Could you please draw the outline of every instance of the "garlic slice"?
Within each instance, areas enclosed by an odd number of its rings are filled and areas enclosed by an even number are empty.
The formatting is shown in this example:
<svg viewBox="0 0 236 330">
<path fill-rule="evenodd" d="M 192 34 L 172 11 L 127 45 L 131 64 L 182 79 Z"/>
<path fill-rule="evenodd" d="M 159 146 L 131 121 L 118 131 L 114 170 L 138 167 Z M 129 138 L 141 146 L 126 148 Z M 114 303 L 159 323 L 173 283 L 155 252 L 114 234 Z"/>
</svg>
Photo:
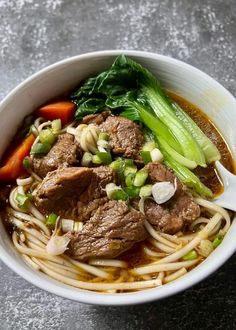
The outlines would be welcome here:
<svg viewBox="0 0 236 330">
<path fill-rule="evenodd" d="M 152 195 L 154 199 L 157 204 L 161 204 L 166 202 L 171 198 L 173 197 L 176 191 L 177 186 L 172 184 L 171 182 L 156 182 L 152 187 Z"/>
</svg>

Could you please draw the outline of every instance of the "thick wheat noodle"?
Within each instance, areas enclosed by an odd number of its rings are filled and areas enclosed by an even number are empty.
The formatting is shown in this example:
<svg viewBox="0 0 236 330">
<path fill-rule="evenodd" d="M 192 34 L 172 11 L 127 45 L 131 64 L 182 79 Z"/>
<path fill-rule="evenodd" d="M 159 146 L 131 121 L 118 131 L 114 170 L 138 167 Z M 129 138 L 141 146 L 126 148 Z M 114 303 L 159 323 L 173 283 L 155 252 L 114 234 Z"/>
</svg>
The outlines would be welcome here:
<svg viewBox="0 0 236 330">
<path fill-rule="evenodd" d="M 183 267 L 183 268 L 180 269 L 173 273 L 168 276 L 165 277 L 163 282 L 166 283 L 170 282 L 177 279 L 178 278 L 182 276 L 187 273 L 187 269 Z"/>
<path fill-rule="evenodd" d="M 40 133 L 40 132 L 44 127 L 51 126 L 52 121 L 51 123 L 51 121 L 46 121 L 48 122 L 44 122 L 37 127 L 38 132 Z"/>
<path fill-rule="evenodd" d="M 33 124 L 36 128 L 38 131 L 38 128 L 41 123 L 44 119 L 43 117 L 38 117 L 34 122 L 34 124 Z"/>
<path fill-rule="evenodd" d="M 192 240 L 196 237 L 197 233 L 193 233 L 195 234 L 189 234 L 177 237 L 179 238 L 179 239 L 183 244 Z"/>
<path fill-rule="evenodd" d="M 44 266 L 40 261 L 36 261 L 42 270 L 47 274 L 53 278 L 62 282 L 69 285 L 83 289 L 85 289 L 95 291 L 119 290 L 131 290 L 149 288 L 159 286 L 161 285 L 161 283 L 158 279 L 148 281 L 144 281 L 124 283 L 95 283 L 79 281 L 71 279 L 68 279 L 67 277 L 60 275 Z"/>
<path fill-rule="evenodd" d="M 192 222 L 190 226 L 190 230 L 193 231 L 194 227 L 198 224 L 203 223 L 207 223 L 211 220 L 204 217 L 200 217 L 198 218 Z"/>
<path fill-rule="evenodd" d="M 36 225 L 49 237 L 50 237 L 51 233 L 47 226 L 41 221 L 39 220 L 35 217 L 33 217 L 25 213 L 20 212 L 12 210 L 11 213 L 14 217 L 19 218 L 17 219 L 25 220 L 32 223 Z"/>
<path fill-rule="evenodd" d="M 98 266 L 108 266 L 122 268 L 127 268 L 127 266 L 128 266 L 126 262 L 114 259 L 98 259 L 94 258 L 94 259 L 89 260 L 89 264 L 91 265 Z"/>
<path fill-rule="evenodd" d="M 157 263 L 166 263 L 173 262 L 179 259 L 196 247 L 201 241 L 202 239 L 206 239 L 210 233 L 217 223 L 221 220 L 222 216 L 221 214 L 217 213 L 211 218 L 211 219 L 207 225 L 200 231 L 197 233 L 195 238 L 182 248 L 181 249 L 166 257 L 156 262 Z"/>
<path fill-rule="evenodd" d="M 75 135 L 76 133 L 76 129 L 72 127 L 68 127 L 66 130 L 66 132 L 72 135 Z"/>
<path fill-rule="evenodd" d="M 17 185 L 20 186 L 28 185 L 32 183 L 33 181 L 33 180 L 32 176 L 28 176 L 30 177 L 22 178 L 17 178 L 16 181 Z"/>
<path fill-rule="evenodd" d="M 40 260 L 40 264 L 41 263 L 46 267 L 51 270 L 63 276 L 69 277 L 69 278 L 73 279 L 78 280 L 78 275 L 73 273 L 69 270 L 70 271 L 66 270 L 60 268 L 55 265 L 54 266 L 50 265 L 47 261 L 44 261 Z"/>
<path fill-rule="evenodd" d="M 217 213 L 221 214 L 223 218 L 224 218 L 226 222 L 225 226 L 221 229 L 222 234 L 225 235 L 229 228 L 231 224 L 230 217 L 227 211 L 221 207 L 209 201 L 203 199 L 199 197 L 194 199 L 199 205 L 204 207 Z"/>
<path fill-rule="evenodd" d="M 39 136 L 37 136 L 32 145 L 31 148 L 31 150 L 33 146 L 34 147 L 39 141 Z M 34 157 L 34 155 L 32 154 L 30 154 L 30 158 L 33 159 Z"/>
<path fill-rule="evenodd" d="M 166 253 L 161 252 L 157 252 L 150 249 L 146 246 L 144 246 L 143 249 L 144 253 L 148 255 L 148 256 L 155 257 L 165 257 L 166 255 Z"/>
<path fill-rule="evenodd" d="M 66 259 L 70 261 L 73 264 L 83 270 L 84 270 L 93 275 L 104 278 L 109 278 L 110 276 L 110 274 L 96 267 L 86 264 L 80 262 L 72 259 L 73 258 L 67 257 Z"/>
<path fill-rule="evenodd" d="M 72 265 L 71 264 L 71 268 L 70 266 L 66 266 L 59 264 L 56 263 L 51 261 L 47 261 L 47 264 L 50 264 L 52 266 L 56 266 L 58 268 L 70 271 L 75 274 L 82 276 L 86 276 L 87 273 L 84 273 L 84 271 L 82 272 L 77 268 Z"/>
<path fill-rule="evenodd" d="M 46 219 L 42 213 L 38 211 L 38 209 L 29 201 L 27 201 L 27 207 L 30 213 L 39 220 L 43 222 L 47 221 L 46 220 Z M 19 194 L 23 194 L 23 195 L 25 194 L 24 187 L 22 186 L 18 186 L 17 190 Z M 21 210 L 20 210 L 21 212 L 23 211 Z"/>
<path fill-rule="evenodd" d="M 26 170 L 31 174 L 32 178 L 33 176 L 35 180 L 39 182 L 42 182 L 42 180 L 36 173 L 32 171 L 33 170 L 29 168 L 29 169 Z"/>
<path fill-rule="evenodd" d="M 181 244 L 181 242 L 176 235 L 172 235 L 164 233 L 160 233 L 161 236 L 174 243 L 177 245 Z"/>
<path fill-rule="evenodd" d="M 17 192 L 18 194 L 18 187 L 17 187 L 12 190 L 11 191 L 9 197 L 9 202 L 11 207 L 15 210 L 20 211 L 18 212 L 23 212 L 23 210 L 19 208 L 17 203 L 15 199 L 16 197 Z"/>
<path fill-rule="evenodd" d="M 146 219 L 144 223 L 146 228 L 146 229 L 151 236 L 159 242 L 164 244 L 172 248 L 176 249 L 178 246 L 172 242 L 168 241 L 167 239 L 163 237 L 157 232 L 156 232 L 149 222 Z"/>
<path fill-rule="evenodd" d="M 15 225 L 22 230 L 23 230 L 27 233 L 29 233 L 34 236 L 38 239 L 42 241 L 43 243 L 47 244 L 48 242 L 48 238 L 42 234 L 37 230 L 33 228 L 29 228 L 22 222 L 16 218 L 12 217 L 10 217 L 10 221 Z"/>
<path fill-rule="evenodd" d="M 188 268 L 193 266 L 200 261 L 198 260 L 200 259 L 196 259 L 191 261 L 186 261 L 171 263 L 165 263 L 157 264 L 157 263 L 145 266 L 135 268 L 131 270 L 132 274 L 137 275 L 141 275 L 148 274 L 165 271 L 176 270 L 183 268 Z"/>
<path fill-rule="evenodd" d="M 164 252 L 168 253 L 172 253 L 176 250 L 162 243 L 158 242 L 152 238 L 150 238 L 149 241 L 153 246 L 159 249 Z"/>
<path fill-rule="evenodd" d="M 27 242 L 27 247 L 28 247 L 37 251 L 46 252 L 46 249 L 42 247 L 41 247 L 38 245 L 30 241 Z"/>
<path fill-rule="evenodd" d="M 28 255 L 22 254 L 22 257 L 23 259 L 26 263 L 27 264 L 33 269 L 36 270 L 40 270 L 40 268 Z"/>
<path fill-rule="evenodd" d="M 34 236 L 29 233 L 25 233 L 27 240 L 37 245 L 42 248 L 46 248 L 46 245 L 39 240 Z"/>
<path fill-rule="evenodd" d="M 37 218 L 43 222 L 46 222 L 46 219 L 42 213 L 38 211 L 38 209 L 30 202 L 28 202 L 28 207 L 29 211 L 33 216 Z"/>
<path fill-rule="evenodd" d="M 157 278 L 162 281 L 163 281 L 165 275 L 163 271 L 159 272 L 159 273 Z"/>
</svg>

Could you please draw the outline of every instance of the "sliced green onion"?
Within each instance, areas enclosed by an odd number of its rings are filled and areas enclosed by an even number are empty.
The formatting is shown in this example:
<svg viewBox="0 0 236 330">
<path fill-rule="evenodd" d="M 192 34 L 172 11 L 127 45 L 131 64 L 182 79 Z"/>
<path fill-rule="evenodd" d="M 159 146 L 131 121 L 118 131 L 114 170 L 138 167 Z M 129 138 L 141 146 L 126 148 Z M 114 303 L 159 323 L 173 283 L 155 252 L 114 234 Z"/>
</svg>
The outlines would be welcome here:
<svg viewBox="0 0 236 330">
<path fill-rule="evenodd" d="M 129 173 L 125 178 L 125 183 L 127 187 L 133 186 L 134 178 L 135 178 L 135 174 L 133 173 Z"/>
<path fill-rule="evenodd" d="M 30 167 L 30 161 L 28 157 L 25 157 L 23 160 L 22 164 L 23 164 L 24 169 L 29 169 Z"/>
<path fill-rule="evenodd" d="M 148 197 L 152 195 L 152 185 L 150 184 L 146 185 L 143 185 L 145 186 L 141 187 L 139 195 L 141 197 Z"/>
<path fill-rule="evenodd" d="M 134 162 L 133 159 L 123 159 L 124 163 L 126 167 L 130 166 L 130 167 L 134 166 Z"/>
<path fill-rule="evenodd" d="M 54 133 L 53 133 L 51 129 L 47 128 L 48 129 L 44 129 L 40 131 L 39 135 L 39 139 L 41 143 L 45 143 L 50 144 L 52 145 L 55 141 L 56 137 Z"/>
<path fill-rule="evenodd" d="M 58 215 L 54 213 L 51 213 L 48 217 L 46 221 L 46 225 L 51 226 L 55 226 L 57 218 L 58 218 Z"/>
<path fill-rule="evenodd" d="M 112 161 L 111 153 L 109 152 L 97 152 L 96 155 L 101 161 L 104 164 L 110 164 Z"/>
<path fill-rule="evenodd" d="M 151 156 L 151 160 L 154 162 L 162 162 L 163 158 L 163 156 L 161 152 L 158 148 L 155 148 L 150 152 Z"/>
<path fill-rule="evenodd" d="M 38 134 L 38 132 L 35 126 L 33 125 L 31 125 L 29 130 L 29 134 L 31 134 L 31 133 L 35 135 L 36 137 Z"/>
<path fill-rule="evenodd" d="M 93 155 L 91 153 L 87 152 L 86 151 L 83 155 L 82 159 L 81 160 L 81 165 L 83 166 L 87 166 L 85 167 L 89 166 L 92 161 L 93 157 Z"/>
<path fill-rule="evenodd" d="M 224 237 L 224 236 L 220 234 L 213 240 L 212 244 L 214 249 L 219 246 L 222 242 Z"/>
<path fill-rule="evenodd" d="M 26 193 L 26 195 L 28 199 L 28 200 L 32 201 L 34 197 L 33 197 L 32 193 Z"/>
<path fill-rule="evenodd" d="M 144 164 L 149 164 L 147 163 L 152 162 L 151 154 L 150 151 L 146 151 L 142 150 L 140 153 L 141 156 L 144 162 Z"/>
<path fill-rule="evenodd" d="M 18 205 L 19 207 L 24 209 L 26 206 L 28 199 L 28 197 L 27 196 L 23 194 L 17 193 L 16 198 L 15 198 L 18 203 Z"/>
<path fill-rule="evenodd" d="M 125 201 L 127 200 L 129 196 L 127 194 L 123 189 L 118 189 L 120 190 L 116 190 L 113 194 L 112 199 L 117 200 L 121 200 Z"/>
<path fill-rule="evenodd" d="M 153 150 L 156 146 L 156 145 L 155 141 L 149 141 L 145 143 L 142 149 L 142 151 L 149 151 L 149 152 Z"/>
<path fill-rule="evenodd" d="M 181 258 L 184 260 L 193 260 L 197 258 L 198 256 L 197 252 L 194 250 L 189 251 L 186 255 L 185 255 Z"/>
<path fill-rule="evenodd" d="M 139 187 L 129 186 L 130 187 L 125 187 L 124 190 L 127 195 L 131 198 L 135 198 L 139 196 L 140 190 L 140 188 Z"/>
<path fill-rule="evenodd" d="M 143 186 L 148 176 L 148 172 L 147 171 L 142 169 L 143 170 L 138 171 L 135 176 L 133 184 L 134 186 L 139 187 Z"/>
<path fill-rule="evenodd" d="M 198 249 L 199 254 L 200 254 L 205 257 L 209 256 L 211 252 L 212 252 L 214 248 L 213 249 L 213 245 L 211 241 L 206 239 L 202 239 L 200 243 Z"/>
<path fill-rule="evenodd" d="M 56 119 L 54 120 L 53 120 L 51 124 L 52 128 L 52 132 L 55 134 L 56 134 L 60 131 L 62 126 L 61 123 L 61 119 Z"/>
<path fill-rule="evenodd" d="M 106 192 L 108 198 L 114 200 L 127 200 L 128 198 L 128 196 L 122 188 L 113 183 L 108 183 L 105 188 Z"/>
<path fill-rule="evenodd" d="M 38 155 L 47 154 L 51 148 L 51 144 L 45 143 L 36 143 L 31 149 L 31 154 L 36 155 Z"/>
<path fill-rule="evenodd" d="M 104 132 L 100 132 L 98 138 L 98 140 L 106 140 L 106 142 L 109 138 L 109 135 L 108 134 Z"/>
<path fill-rule="evenodd" d="M 124 167 L 124 164 L 122 160 L 116 160 L 114 161 L 109 165 L 112 170 L 116 172 L 122 172 Z"/>
<path fill-rule="evenodd" d="M 103 163 L 101 159 L 98 155 L 93 155 L 92 157 L 92 161 L 94 164 L 98 164 L 99 165 Z"/>
<path fill-rule="evenodd" d="M 126 168 L 125 166 L 124 173 L 125 177 L 126 176 L 130 174 L 135 174 L 137 171 L 137 167 L 135 166 L 127 166 Z"/>
<path fill-rule="evenodd" d="M 100 138 L 97 142 L 98 149 L 99 147 L 104 149 L 108 148 L 109 144 L 108 141 L 101 139 Z"/>
</svg>

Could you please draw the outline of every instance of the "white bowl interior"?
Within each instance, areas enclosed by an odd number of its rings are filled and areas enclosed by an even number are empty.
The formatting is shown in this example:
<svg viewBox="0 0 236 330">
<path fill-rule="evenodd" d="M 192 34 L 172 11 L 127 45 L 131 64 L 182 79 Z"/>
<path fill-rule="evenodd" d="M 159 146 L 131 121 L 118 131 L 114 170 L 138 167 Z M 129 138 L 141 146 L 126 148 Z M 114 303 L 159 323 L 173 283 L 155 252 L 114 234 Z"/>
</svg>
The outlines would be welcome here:
<svg viewBox="0 0 236 330">
<path fill-rule="evenodd" d="M 236 101 L 230 93 L 214 80 L 202 72 L 182 62 L 163 56 L 149 53 L 133 51 L 105 51 L 82 55 L 59 62 L 43 70 L 29 78 L 9 94 L 0 106 L 0 155 L 4 151 L 24 117 L 46 101 L 76 87 L 80 81 L 108 67 L 116 56 L 121 53 L 127 54 L 152 71 L 161 81 L 165 87 L 195 104 L 209 116 L 223 134 L 235 159 L 236 157 L 236 133 L 234 126 L 236 119 Z M 106 299 L 103 299 L 104 294 L 85 291 L 68 286 L 54 280 L 41 273 L 31 270 L 20 258 L 2 224 L 0 222 L 0 256 L 5 263 L 16 272 L 30 282 L 52 293 L 82 302 L 107 305 L 117 305 L 141 303 L 165 297 L 180 291 L 196 283 L 214 271 L 233 254 L 236 248 L 236 225 L 234 221 L 222 244 L 199 266 L 178 280 L 159 288 L 151 289 L 141 292 L 118 294 L 106 294 Z"/>
</svg>

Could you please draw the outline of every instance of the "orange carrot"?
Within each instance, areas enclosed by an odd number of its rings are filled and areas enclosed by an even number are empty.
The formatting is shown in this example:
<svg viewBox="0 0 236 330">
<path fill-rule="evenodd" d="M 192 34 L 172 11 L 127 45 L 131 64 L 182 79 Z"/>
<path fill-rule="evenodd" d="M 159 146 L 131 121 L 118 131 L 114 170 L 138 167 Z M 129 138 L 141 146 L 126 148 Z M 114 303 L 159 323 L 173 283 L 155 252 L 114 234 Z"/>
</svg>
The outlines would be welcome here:
<svg viewBox="0 0 236 330">
<path fill-rule="evenodd" d="M 48 120 L 61 119 L 62 124 L 64 125 L 68 123 L 73 120 L 74 115 L 76 107 L 76 106 L 73 102 L 67 101 L 59 101 L 44 106 L 37 110 L 37 115 L 38 115 Z"/>
<path fill-rule="evenodd" d="M 31 134 L 22 141 L 20 145 L 18 145 L 3 163 L 4 164 L 0 169 L 0 181 L 5 182 L 13 181 L 18 177 L 23 174 L 24 174 L 25 171 L 22 163 L 24 158 L 28 155 L 29 155 L 31 147 L 35 139 L 34 135 L 32 134 Z"/>
</svg>

